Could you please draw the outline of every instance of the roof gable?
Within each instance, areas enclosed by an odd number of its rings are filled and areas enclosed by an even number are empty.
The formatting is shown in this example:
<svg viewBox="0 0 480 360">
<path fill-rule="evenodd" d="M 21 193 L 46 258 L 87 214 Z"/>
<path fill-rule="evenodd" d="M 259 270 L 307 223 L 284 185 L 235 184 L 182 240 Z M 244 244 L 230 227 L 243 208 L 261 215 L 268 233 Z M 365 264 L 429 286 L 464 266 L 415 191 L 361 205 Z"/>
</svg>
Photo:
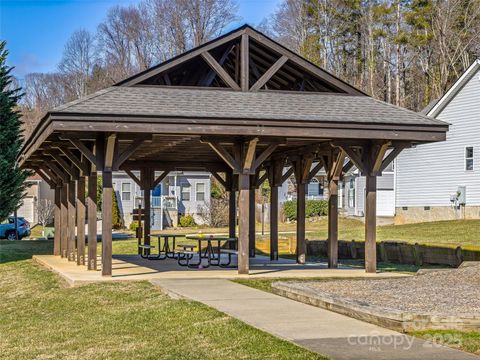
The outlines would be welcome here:
<svg viewBox="0 0 480 360">
<path fill-rule="evenodd" d="M 462 75 L 450 88 L 436 103 L 428 112 L 427 115 L 436 118 L 445 108 L 457 95 L 461 90 L 480 70 L 480 59 L 476 59 L 470 66 Z"/>
<path fill-rule="evenodd" d="M 279 44 L 273 40 L 249 26 L 245 25 L 209 42 L 135 75 L 115 85 L 118 86 L 139 86 L 143 85 L 187 87 L 207 87 L 228 88 L 239 91 L 277 90 L 338 93 L 354 95 L 365 95 L 364 93 L 341 80 Z"/>
</svg>

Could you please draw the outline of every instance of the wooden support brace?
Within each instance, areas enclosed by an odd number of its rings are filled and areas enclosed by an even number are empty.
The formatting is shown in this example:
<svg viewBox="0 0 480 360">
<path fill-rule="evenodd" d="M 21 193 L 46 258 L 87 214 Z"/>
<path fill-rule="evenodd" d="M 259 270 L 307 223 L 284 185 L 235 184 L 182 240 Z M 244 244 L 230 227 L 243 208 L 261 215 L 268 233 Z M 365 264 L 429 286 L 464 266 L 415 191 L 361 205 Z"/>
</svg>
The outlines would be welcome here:
<svg viewBox="0 0 480 360">
<path fill-rule="evenodd" d="M 95 155 L 81 140 L 73 138 L 69 138 L 71 139 L 68 139 L 93 165 L 97 165 L 97 160 Z"/>
<path fill-rule="evenodd" d="M 250 89 L 250 91 L 257 91 L 263 87 L 280 68 L 287 62 L 288 58 L 286 56 L 282 56 L 262 75 Z"/>
<path fill-rule="evenodd" d="M 144 143 L 144 139 L 135 139 L 115 160 L 114 158 L 113 166 L 113 170 L 118 170 L 123 163 Z"/>
<path fill-rule="evenodd" d="M 217 74 L 229 87 L 235 90 L 241 90 L 240 86 L 239 86 L 223 68 L 213 57 L 208 51 L 206 51 L 201 54 L 202 57 L 207 63 Z"/>
</svg>

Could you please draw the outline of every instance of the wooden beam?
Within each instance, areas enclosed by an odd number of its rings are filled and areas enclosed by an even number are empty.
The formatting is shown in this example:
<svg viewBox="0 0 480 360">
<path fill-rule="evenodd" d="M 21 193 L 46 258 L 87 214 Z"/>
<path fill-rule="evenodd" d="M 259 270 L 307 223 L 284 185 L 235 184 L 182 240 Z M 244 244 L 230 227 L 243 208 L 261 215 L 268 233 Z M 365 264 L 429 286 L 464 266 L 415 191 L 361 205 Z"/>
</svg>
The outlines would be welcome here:
<svg viewBox="0 0 480 360">
<path fill-rule="evenodd" d="M 68 182 L 64 182 L 62 186 L 61 195 L 61 227 L 60 231 L 61 237 L 61 244 L 60 242 L 61 250 L 61 258 L 68 258 Z"/>
<path fill-rule="evenodd" d="M 344 166 L 342 170 L 343 175 L 344 174 L 348 172 L 354 165 L 354 164 L 350 159 Z"/>
<path fill-rule="evenodd" d="M 239 192 L 238 216 L 239 228 L 238 251 L 238 274 L 249 274 L 249 201 L 250 179 L 250 175 L 242 173 L 238 175 L 239 186 L 238 184 Z"/>
<path fill-rule="evenodd" d="M 69 180 L 69 176 L 64 172 L 66 171 L 61 170 L 54 162 L 50 161 L 46 161 L 44 162 L 45 170 L 48 173 L 52 172 L 51 173 L 56 175 L 62 182 L 68 182 Z"/>
<path fill-rule="evenodd" d="M 338 268 L 338 179 L 334 177 L 331 177 L 328 182 L 329 191 L 328 206 L 328 230 L 327 245 L 328 267 L 331 268 Z"/>
<path fill-rule="evenodd" d="M 91 162 L 94 165 L 98 164 L 97 163 L 96 157 L 94 154 L 81 140 L 73 138 L 69 138 L 68 140 L 85 156 L 87 160 Z"/>
<path fill-rule="evenodd" d="M 117 135 L 114 133 L 108 136 L 105 151 L 104 168 L 103 170 L 107 171 L 111 171 L 113 168 L 113 164 L 115 155 L 117 140 Z"/>
<path fill-rule="evenodd" d="M 102 195 L 102 276 L 112 276 L 112 202 L 113 198 L 112 177 L 112 171 L 102 171 L 102 186 L 103 190 Z"/>
<path fill-rule="evenodd" d="M 310 171 L 308 175 L 308 181 L 310 181 L 324 166 L 323 162 L 321 161 L 319 161 Z"/>
<path fill-rule="evenodd" d="M 294 172 L 294 168 L 293 166 L 289 168 L 282 176 L 280 182 L 281 180 L 281 184 L 283 184 L 287 179 L 288 181 L 288 177 L 289 179 L 290 177 Z"/>
<path fill-rule="evenodd" d="M 31 166 L 32 169 L 49 185 L 51 189 L 55 189 L 57 185 L 56 181 L 55 181 L 48 176 L 41 168 L 35 166 Z"/>
<path fill-rule="evenodd" d="M 234 80 L 213 57 L 209 52 L 203 52 L 201 55 L 202 57 L 207 63 L 217 74 L 229 87 L 235 90 L 241 90 L 240 86 L 239 86 Z"/>
<path fill-rule="evenodd" d="M 115 159 L 114 160 L 113 166 L 113 170 L 118 170 L 123 163 L 144 143 L 144 139 L 135 139 L 129 146 Z"/>
<path fill-rule="evenodd" d="M 76 217 L 76 193 L 75 189 L 76 185 L 74 180 L 71 180 L 68 184 L 68 206 L 67 208 L 68 218 L 67 249 L 67 255 L 68 261 L 75 261 L 76 237 L 75 233 Z"/>
<path fill-rule="evenodd" d="M 97 270 L 97 172 L 91 173 L 88 177 L 88 197 L 87 202 L 88 220 L 88 270 Z"/>
<path fill-rule="evenodd" d="M 365 269 L 367 273 L 376 273 L 376 188 L 377 182 L 376 176 L 370 174 L 366 174 L 365 203 Z"/>
<path fill-rule="evenodd" d="M 265 181 L 266 180 L 269 178 L 269 174 L 268 171 L 265 171 L 263 175 L 257 178 L 259 179 L 256 182 L 256 186 L 257 188 L 261 186 Z"/>
<path fill-rule="evenodd" d="M 279 59 L 262 75 L 250 89 L 250 91 L 257 91 L 262 88 L 279 69 L 287 62 L 288 58 L 289 57 L 283 56 Z"/>
<path fill-rule="evenodd" d="M 208 145 L 221 157 L 228 166 L 234 170 L 239 170 L 239 168 L 238 164 L 235 160 L 230 154 L 222 145 L 215 141 L 207 141 Z"/>
<path fill-rule="evenodd" d="M 256 158 L 253 164 L 253 170 L 256 170 L 273 152 L 277 148 L 279 144 L 277 143 L 272 143 Z"/>
<path fill-rule="evenodd" d="M 85 175 L 88 173 L 88 168 L 86 164 L 87 163 L 82 162 L 81 159 L 80 159 L 71 152 L 70 149 L 62 147 L 57 147 L 72 163 L 74 165 Z"/>
<path fill-rule="evenodd" d="M 331 156 L 334 158 L 334 162 L 332 164 L 331 174 L 330 174 L 332 178 L 337 180 L 341 177 L 343 168 L 345 161 L 346 153 L 342 150 L 335 156 Z"/>
<path fill-rule="evenodd" d="M 247 34 L 242 34 L 241 39 L 241 43 L 240 45 L 241 49 L 240 53 L 241 61 L 240 78 L 241 86 L 240 86 L 242 91 L 249 91 L 249 38 Z"/>
<path fill-rule="evenodd" d="M 216 73 L 213 69 L 210 69 L 205 77 L 201 82 L 201 86 L 210 86 L 214 79 L 215 79 Z M 222 67 L 228 56 L 232 50 L 235 45 L 233 42 L 232 44 L 228 45 L 226 49 L 218 62 L 218 63 Z M 236 83 L 235 79 L 234 82 Z"/>
<path fill-rule="evenodd" d="M 143 188 L 142 182 L 141 181 L 131 170 L 127 169 L 123 169 L 129 176 L 139 187 Z"/>
<path fill-rule="evenodd" d="M 379 170 L 381 172 L 383 172 L 386 168 L 404 149 L 408 147 L 407 145 L 398 145 L 400 146 L 396 146 L 385 158 L 382 162 L 382 163 Z"/>
<path fill-rule="evenodd" d="M 218 172 L 212 171 L 211 173 L 214 178 L 226 189 L 227 189 L 227 184 L 226 180 L 222 178 Z"/>
<path fill-rule="evenodd" d="M 274 261 L 278 261 L 278 211 L 279 207 L 278 202 L 278 186 L 271 186 L 270 191 L 270 260 Z"/>
<path fill-rule="evenodd" d="M 374 156 L 373 168 L 372 170 L 375 174 L 379 173 L 382 165 L 385 154 L 389 147 L 390 143 L 391 142 L 385 142 L 379 145 L 378 146 L 378 150 Z"/>
<path fill-rule="evenodd" d="M 62 189 L 61 185 L 56 185 L 54 192 L 54 245 L 53 254 L 57 256 L 61 255 L 61 197 L 61 193 Z"/>
<path fill-rule="evenodd" d="M 255 156 L 256 146 L 259 139 L 258 138 L 254 138 L 249 140 L 247 144 L 246 153 L 244 158 L 242 171 L 248 173 L 256 172 L 255 171 L 256 169 L 253 165 L 253 161 Z"/>
<path fill-rule="evenodd" d="M 53 150 L 51 150 L 46 152 L 46 154 L 48 154 L 53 157 L 56 162 L 69 174 L 72 180 L 76 180 L 77 179 L 79 175 L 79 171 L 74 166 L 70 166 L 60 155 L 59 153 Z"/>
<path fill-rule="evenodd" d="M 351 146 L 347 145 L 341 145 L 340 148 L 346 153 L 349 158 L 355 165 L 359 170 L 362 173 L 366 172 L 365 171 L 365 167 L 361 157 L 358 153 L 354 151 L 354 150 Z"/>
<path fill-rule="evenodd" d="M 77 265 L 85 265 L 85 216 L 86 212 L 85 189 L 86 184 L 84 176 L 80 176 L 77 182 L 77 199 L 76 203 L 77 217 Z"/>
<path fill-rule="evenodd" d="M 305 228 L 305 206 L 306 184 L 302 183 L 297 183 L 297 224 L 296 233 L 297 237 L 296 250 L 296 255 L 297 263 L 304 264 L 306 259 L 306 251 Z"/>
<path fill-rule="evenodd" d="M 254 259 L 256 250 L 256 217 L 255 219 L 256 213 L 256 203 L 255 199 L 256 191 L 255 184 L 256 176 L 251 174 L 250 179 L 249 202 L 249 215 L 248 219 L 249 227 L 249 257 Z"/>
<path fill-rule="evenodd" d="M 164 171 L 164 172 L 155 179 L 154 179 L 152 184 L 151 187 L 152 189 L 156 187 L 157 185 L 161 183 L 161 182 L 169 173 L 169 171 Z M 153 175 L 154 177 L 154 173 L 153 171 Z"/>
</svg>

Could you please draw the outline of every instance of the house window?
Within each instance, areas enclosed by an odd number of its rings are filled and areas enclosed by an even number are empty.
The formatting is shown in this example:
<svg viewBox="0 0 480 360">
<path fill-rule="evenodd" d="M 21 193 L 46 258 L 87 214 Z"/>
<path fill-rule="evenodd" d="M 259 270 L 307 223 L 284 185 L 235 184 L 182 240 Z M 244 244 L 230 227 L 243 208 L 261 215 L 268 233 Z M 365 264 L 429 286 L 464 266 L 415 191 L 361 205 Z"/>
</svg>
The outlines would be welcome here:
<svg viewBox="0 0 480 360">
<path fill-rule="evenodd" d="M 466 147 L 465 150 L 465 170 L 469 171 L 473 171 L 474 169 L 474 164 L 473 166 L 474 160 L 474 154 L 473 147 Z"/>
<path fill-rule="evenodd" d="M 131 184 L 129 183 L 122 183 L 121 192 L 121 197 L 122 201 L 130 201 L 131 199 Z"/>
<path fill-rule="evenodd" d="M 310 196 L 319 196 L 320 194 L 320 185 L 318 180 L 314 178 L 310 181 L 310 182 L 307 187 L 307 195 Z"/>
<path fill-rule="evenodd" d="M 205 201 L 205 183 L 197 183 L 196 186 L 196 201 Z"/>
<path fill-rule="evenodd" d="M 191 188 L 189 184 L 187 183 L 183 184 L 181 184 L 181 201 L 190 201 L 190 192 Z"/>
</svg>

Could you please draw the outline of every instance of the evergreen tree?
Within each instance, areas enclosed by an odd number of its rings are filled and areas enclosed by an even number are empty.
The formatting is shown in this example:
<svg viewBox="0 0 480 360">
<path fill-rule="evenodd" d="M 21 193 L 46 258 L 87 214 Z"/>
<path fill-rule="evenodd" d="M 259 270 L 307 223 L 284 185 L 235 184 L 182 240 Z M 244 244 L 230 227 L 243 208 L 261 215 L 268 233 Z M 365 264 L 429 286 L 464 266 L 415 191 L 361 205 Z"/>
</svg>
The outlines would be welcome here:
<svg viewBox="0 0 480 360">
<path fill-rule="evenodd" d="M 119 207 L 115 191 L 112 191 L 112 229 L 119 229 L 123 228 L 123 220 L 121 216 Z M 97 208 L 99 212 L 102 208 L 102 194 L 103 190 L 102 185 L 102 177 L 100 174 L 97 178 Z"/>
<path fill-rule="evenodd" d="M 13 212 L 18 208 L 25 193 L 26 186 L 24 182 L 29 174 L 29 172 L 18 167 L 16 162 L 23 140 L 21 126 L 22 122 L 17 108 L 17 104 L 22 95 L 19 88 L 13 87 L 13 76 L 10 74 L 13 68 L 6 65 L 6 61 L 8 54 L 5 41 L 1 41 L 0 44 L 0 221 L 4 220 Z"/>
</svg>

